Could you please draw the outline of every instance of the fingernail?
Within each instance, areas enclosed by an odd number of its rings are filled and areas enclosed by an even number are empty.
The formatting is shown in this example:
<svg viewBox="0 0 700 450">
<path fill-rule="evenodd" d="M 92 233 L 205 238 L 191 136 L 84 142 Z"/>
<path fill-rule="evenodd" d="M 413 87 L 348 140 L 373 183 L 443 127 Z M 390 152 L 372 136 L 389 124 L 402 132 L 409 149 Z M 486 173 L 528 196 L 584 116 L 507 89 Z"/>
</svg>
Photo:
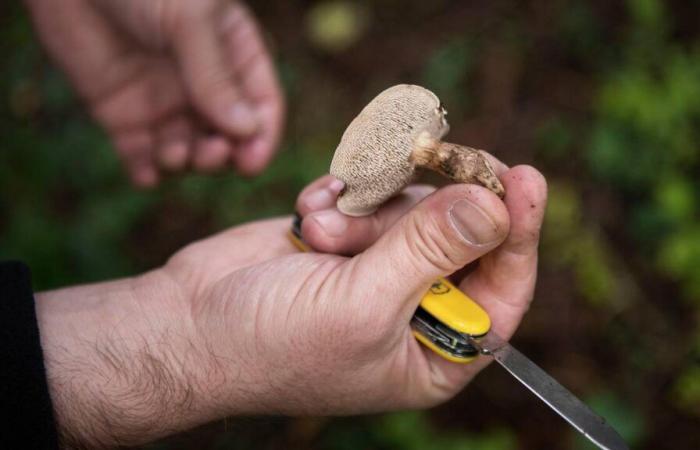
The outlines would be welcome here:
<svg viewBox="0 0 700 450">
<path fill-rule="evenodd" d="M 232 106 L 230 112 L 230 118 L 235 127 L 237 128 L 254 131 L 257 126 L 257 122 L 254 111 L 245 101 L 239 101 Z"/>
<path fill-rule="evenodd" d="M 328 190 L 329 189 L 336 195 L 341 192 L 345 185 L 344 182 L 336 178 L 332 178 L 332 180 L 328 186 Z"/>
<path fill-rule="evenodd" d="M 322 188 L 306 195 L 304 203 L 307 208 L 312 211 L 317 211 L 327 209 L 333 206 L 335 199 L 334 195 L 330 190 L 326 188 Z"/>
<path fill-rule="evenodd" d="M 328 185 L 305 195 L 304 203 L 307 208 L 312 211 L 317 211 L 331 208 L 335 203 L 339 193 L 344 188 L 344 183 L 337 179 L 333 179 Z"/>
<path fill-rule="evenodd" d="M 342 236 L 348 227 L 348 219 L 343 214 L 336 210 L 330 210 L 317 212 L 310 216 L 318 224 L 328 236 L 333 238 Z"/>
<path fill-rule="evenodd" d="M 480 207 L 474 203 L 468 200 L 459 200 L 450 207 L 449 215 L 452 226 L 457 230 L 464 239 L 473 245 L 486 245 L 492 243 L 499 239 L 498 227 L 489 215 Z"/>
</svg>

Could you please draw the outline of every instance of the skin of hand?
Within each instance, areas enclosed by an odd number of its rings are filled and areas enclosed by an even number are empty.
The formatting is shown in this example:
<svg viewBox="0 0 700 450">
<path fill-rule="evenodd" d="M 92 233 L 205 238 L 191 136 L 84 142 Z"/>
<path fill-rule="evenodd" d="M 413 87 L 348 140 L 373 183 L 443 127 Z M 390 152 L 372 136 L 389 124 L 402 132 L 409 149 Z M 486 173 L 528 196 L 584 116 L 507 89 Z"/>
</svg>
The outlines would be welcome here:
<svg viewBox="0 0 700 450">
<path fill-rule="evenodd" d="M 350 257 L 324 253 L 298 253 L 287 239 L 290 218 L 270 220 L 237 227 L 191 245 L 176 253 L 163 267 L 135 278 L 38 294 L 37 312 L 52 398 L 64 442 L 95 446 L 134 445 L 225 416 L 260 414 L 346 414 L 431 406 L 451 398 L 488 362 L 483 358 L 465 366 L 447 362 L 417 343 L 408 323 L 424 292 L 437 277 L 446 276 L 479 259 L 477 267 L 459 286 L 489 312 L 495 332 L 509 339 L 532 299 L 536 276 L 538 238 L 546 201 L 545 178 L 528 166 L 501 170 L 501 179 L 508 193 L 504 202 L 487 189 L 472 185 L 453 185 L 437 190 L 424 186 L 411 187 L 367 218 L 350 218 L 339 214 L 333 205 L 342 184 L 327 175 L 311 185 L 299 197 L 297 208 L 303 216 L 303 237 L 319 249 L 357 255 Z"/>
<path fill-rule="evenodd" d="M 109 134 L 133 182 L 142 187 L 155 186 L 163 173 L 183 170 L 188 164 L 202 173 L 233 166 L 244 175 L 258 174 L 274 156 L 283 126 L 284 101 L 271 59 L 255 19 L 242 3 L 231 0 L 65 0 L 59 1 L 25 0 L 39 35 L 49 53 L 68 76 L 93 115 Z"/>
</svg>

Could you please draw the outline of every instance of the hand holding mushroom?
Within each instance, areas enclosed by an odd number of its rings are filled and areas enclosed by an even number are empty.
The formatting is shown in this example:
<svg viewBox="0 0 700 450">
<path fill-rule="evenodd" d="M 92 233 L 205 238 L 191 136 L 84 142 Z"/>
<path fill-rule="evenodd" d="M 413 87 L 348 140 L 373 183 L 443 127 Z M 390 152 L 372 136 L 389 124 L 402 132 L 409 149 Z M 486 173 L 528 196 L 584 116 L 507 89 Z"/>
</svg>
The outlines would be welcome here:
<svg viewBox="0 0 700 450">
<path fill-rule="evenodd" d="M 523 165 L 499 173 L 508 194 L 504 202 L 481 185 L 455 184 L 433 192 L 433 188 L 411 186 L 367 217 L 348 217 L 333 206 L 341 183 L 327 175 L 305 189 L 298 202 L 306 241 L 340 249 L 352 244 L 364 251 L 352 258 L 320 253 L 299 253 L 286 238 L 290 217 L 239 226 L 187 246 L 171 258 L 165 266 L 137 277 L 37 294 L 36 307 L 52 396 L 62 432 L 82 446 L 132 446 L 224 416 L 264 414 L 346 414 L 430 406 L 454 396 L 484 366 L 485 358 L 466 366 L 450 363 L 421 346 L 411 334 L 409 323 L 422 295 L 434 280 L 479 259 L 479 265 L 458 287 L 480 301 L 491 317 L 494 330 L 506 339 L 514 332 L 532 297 L 536 276 L 537 244 L 546 195 L 544 179 L 536 170 Z M 323 234 L 335 220 L 343 233 Z"/>
<path fill-rule="evenodd" d="M 440 141 L 449 129 L 446 119 L 447 113 L 434 93 L 420 86 L 403 84 L 386 89 L 370 102 L 346 129 L 336 150 L 330 172 L 334 177 L 325 177 L 313 183 L 300 194 L 296 207 L 297 212 L 313 216 L 302 224 L 305 239 L 317 250 L 333 253 L 352 254 L 360 252 L 386 228 L 424 197 L 434 191 L 434 187 L 422 185 L 407 186 L 421 169 L 429 169 L 441 173 L 456 182 L 482 185 L 502 199 L 505 195 L 505 188 L 499 179 L 509 168 L 484 151 Z"/>
<path fill-rule="evenodd" d="M 452 364 L 419 345 L 410 331 L 410 320 L 424 292 L 437 277 L 448 275 L 477 260 L 479 266 L 459 284 L 460 289 L 479 301 L 492 319 L 492 328 L 505 339 L 512 335 L 531 301 L 536 277 L 538 236 L 546 201 L 546 184 L 538 171 L 525 165 L 509 169 L 496 161 L 493 166 L 508 193 L 503 201 L 487 188 L 472 184 L 454 184 L 438 190 L 425 186 L 409 186 L 369 216 L 350 217 L 335 209 L 336 197 L 345 184 L 328 175 L 309 186 L 297 200 L 305 240 L 315 247 L 334 253 L 360 253 L 350 258 L 333 254 L 299 253 L 285 236 L 290 221 L 289 217 L 243 225 L 189 245 L 174 255 L 163 267 L 133 278 L 36 294 L 36 308 L 52 397 L 62 433 L 78 446 L 132 446 L 224 416 L 264 414 L 346 414 L 432 406 L 455 395 L 485 364 L 486 358 L 465 366 Z"/>
</svg>

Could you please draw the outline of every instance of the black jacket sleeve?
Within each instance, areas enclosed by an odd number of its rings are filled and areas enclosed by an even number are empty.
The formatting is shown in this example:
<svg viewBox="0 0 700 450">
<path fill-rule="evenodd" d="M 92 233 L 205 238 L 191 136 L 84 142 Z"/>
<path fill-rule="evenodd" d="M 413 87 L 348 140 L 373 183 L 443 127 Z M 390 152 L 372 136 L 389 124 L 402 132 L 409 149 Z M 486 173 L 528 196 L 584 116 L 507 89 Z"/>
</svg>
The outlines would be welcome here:
<svg viewBox="0 0 700 450">
<path fill-rule="evenodd" d="M 0 262 L 0 418 L 0 448 L 5 449 L 23 448 L 32 449 L 58 449 L 57 436 L 43 359 L 29 269 L 24 264 L 17 262 Z"/>
</svg>

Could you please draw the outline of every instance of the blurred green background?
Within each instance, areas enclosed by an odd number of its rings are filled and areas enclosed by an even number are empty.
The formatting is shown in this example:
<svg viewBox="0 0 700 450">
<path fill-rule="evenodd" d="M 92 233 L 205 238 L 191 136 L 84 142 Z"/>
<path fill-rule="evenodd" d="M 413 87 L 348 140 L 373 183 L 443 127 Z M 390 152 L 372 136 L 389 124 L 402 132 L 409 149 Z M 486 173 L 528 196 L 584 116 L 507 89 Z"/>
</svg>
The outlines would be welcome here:
<svg viewBox="0 0 700 450">
<path fill-rule="evenodd" d="M 244 180 L 233 174 L 174 177 L 150 192 L 131 189 L 105 136 L 86 115 L 64 79 L 44 57 L 19 2 L 3 2 L 0 9 L 0 259 L 21 258 L 31 266 L 36 290 L 130 275 L 157 266 L 182 245 L 220 229 L 254 219 L 289 213 L 300 188 L 325 172 L 342 131 L 364 104 L 382 89 L 399 82 L 421 83 L 438 93 L 450 114 L 450 140 L 490 150 L 510 165 L 533 164 L 548 176 L 550 191 L 536 300 L 513 342 L 612 422 L 635 449 L 700 449 L 700 26 L 700 4 L 696 1 L 491 1 L 487 2 L 378 0 L 374 2 L 273 0 L 251 5 L 268 33 L 289 102 L 288 126 L 279 156 L 263 176 Z M 578 450 L 591 448 L 564 423 L 499 368 L 493 366 L 453 400 L 433 410 L 351 418 L 247 418 L 217 423 L 147 446 L 153 449 L 427 449 L 502 450 L 556 448 Z"/>
</svg>

